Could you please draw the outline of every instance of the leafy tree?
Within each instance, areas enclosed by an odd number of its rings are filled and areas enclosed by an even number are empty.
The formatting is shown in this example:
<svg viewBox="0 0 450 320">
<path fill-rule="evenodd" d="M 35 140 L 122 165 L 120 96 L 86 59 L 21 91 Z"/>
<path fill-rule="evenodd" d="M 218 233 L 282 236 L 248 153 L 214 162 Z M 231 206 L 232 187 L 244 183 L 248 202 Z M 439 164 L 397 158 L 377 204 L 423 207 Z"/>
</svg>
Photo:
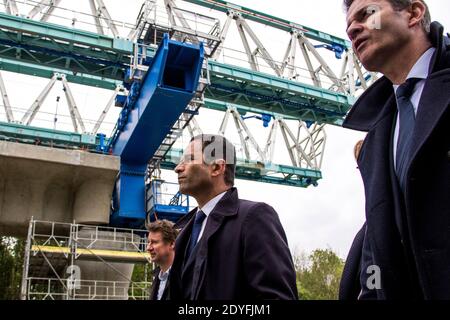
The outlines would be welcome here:
<svg viewBox="0 0 450 320">
<path fill-rule="evenodd" d="M 309 300 L 336 300 L 338 297 L 339 284 L 344 265 L 344 261 L 337 256 L 331 249 L 321 250 L 323 249 L 317 249 L 308 256 L 304 253 L 296 254 L 294 256 L 294 263 L 296 268 L 297 278 L 297 285 L 300 299 Z"/>
<path fill-rule="evenodd" d="M 133 273 L 131 279 L 135 286 L 130 285 L 129 294 L 130 297 L 134 296 L 138 297 L 142 297 L 145 295 L 149 295 L 151 287 L 148 285 L 150 284 L 144 285 L 144 283 L 151 283 L 152 280 L 153 264 L 143 264 L 139 263 L 134 265 Z M 131 291 L 133 287 L 135 292 Z"/>
<path fill-rule="evenodd" d="M 20 289 L 22 277 L 23 260 L 24 256 L 25 240 L 1 236 L 0 241 L 0 300 L 11 300 L 20 299 Z"/>
</svg>

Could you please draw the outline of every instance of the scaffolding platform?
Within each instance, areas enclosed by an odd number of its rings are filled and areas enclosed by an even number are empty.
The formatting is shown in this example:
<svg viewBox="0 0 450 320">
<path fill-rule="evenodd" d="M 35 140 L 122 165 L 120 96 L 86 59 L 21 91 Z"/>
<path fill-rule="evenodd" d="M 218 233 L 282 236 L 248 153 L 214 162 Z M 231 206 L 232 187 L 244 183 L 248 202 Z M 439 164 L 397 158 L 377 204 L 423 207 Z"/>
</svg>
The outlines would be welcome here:
<svg viewBox="0 0 450 320">
<path fill-rule="evenodd" d="M 150 256 L 148 253 L 140 252 L 122 251 L 114 250 L 88 249 L 78 248 L 74 254 L 78 255 L 77 259 L 84 260 L 92 260 L 97 261 L 100 256 L 104 261 L 117 262 L 142 263 L 146 263 L 150 261 Z M 47 246 L 33 245 L 31 249 L 32 252 L 42 252 L 51 255 L 51 258 L 66 258 L 71 252 L 71 248 L 69 247 Z"/>
<path fill-rule="evenodd" d="M 140 230 L 122 229 L 109 227 L 40 221 L 31 219 L 30 223 L 25 251 L 24 266 L 21 295 L 22 299 L 33 300 L 47 299 L 56 300 L 62 299 L 66 300 L 81 299 L 85 300 L 100 299 L 110 300 L 137 299 L 148 299 L 150 286 L 148 267 L 153 266 L 150 259 L 150 255 L 146 252 L 147 240 L 147 230 Z M 131 277 L 135 264 L 144 264 L 144 275 L 145 281 L 135 282 Z"/>
</svg>

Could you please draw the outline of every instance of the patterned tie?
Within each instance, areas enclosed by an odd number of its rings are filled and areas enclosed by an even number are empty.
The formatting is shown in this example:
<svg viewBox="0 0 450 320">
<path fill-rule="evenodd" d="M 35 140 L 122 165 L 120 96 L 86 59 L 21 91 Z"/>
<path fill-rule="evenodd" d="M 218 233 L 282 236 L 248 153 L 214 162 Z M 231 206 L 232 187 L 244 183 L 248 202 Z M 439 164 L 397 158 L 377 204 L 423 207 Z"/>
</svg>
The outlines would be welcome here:
<svg viewBox="0 0 450 320">
<path fill-rule="evenodd" d="M 410 148 L 415 122 L 415 117 L 414 108 L 410 98 L 413 92 L 415 85 L 422 79 L 416 78 L 409 78 L 406 82 L 399 86 L 396 92 L 397 104 L 399 115 L 399 132 L 396 155 L 396 174 L 402 191 L 404 191 L 406 175 L 406 165 L 409 158 Z"/>
<path fill-rule="evenodd" d="M 202 226 L 202 224 L 206 216 L 203 212 L 204 211 L 199 210 L 196 214 L 192 231 L 191 235 L 190 242 L 187 254 L 186 259 L 190 256 L 197 242 Z"/>
</svg>

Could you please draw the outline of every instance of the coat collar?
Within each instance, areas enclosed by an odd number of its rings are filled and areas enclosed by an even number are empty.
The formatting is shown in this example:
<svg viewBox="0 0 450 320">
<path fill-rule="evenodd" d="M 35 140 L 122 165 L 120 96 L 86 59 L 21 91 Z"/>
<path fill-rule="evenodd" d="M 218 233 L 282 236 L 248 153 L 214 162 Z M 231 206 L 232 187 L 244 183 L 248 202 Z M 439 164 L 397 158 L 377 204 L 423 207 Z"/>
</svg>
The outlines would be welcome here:
<svg viewBox="0 0 450 320">
<path fill-rule="evenodd" d="M 197 253 L 197 257 L 195 260 L 195 269 L 199 270 L 205 267 L 205 263 L 207 259 L 209 241 L 212 237 L 220 228 L 226 219 L 227 218 L 237 215 L 239 206 L 239 199 L 237 189 L 232 186 L 226 193 L 218 203 L 209 216 L 201 239 L 198 244 Z M 181 251 L 188 243 L 197 207 L 177 223 L 178 227 L 183 227 L 183 229 L 179 235 L 177 240 L 177 244 L 180 248 L 177 253 L 184 256 Z M 205 272 L 194 273 L 192 282 L 194 290 L 194 299 L 198 297 L 204 280 Z M 193 262 L 190 257 L 186 263 L 186 267 Z"/>
<path fill-rule="evenodd" d="M 386 103 L 393 94 L 392 82 L 384 76 L 368 88 L 359 98 L 351 109 L 344 122 L 343 127 L 361 131 L 368 131 L 375 127 L 379 121 L 383 119 L 387 115 L 394 111 L 391 104 Z M 436 49 L 430 63 L 430 76 L 442 69 L 450 68 L 450 43 L 448 39 L 443 36 L 443 26 L 436 22 L 431 23 L 430 40 Z"/>
<path fill-rule="evenodd" d="M 411 151 L 411 155 L 407 164 L 408 168 L 416 157 L 417 154 L 427 140 L 447 109 L 450 103 L 448 94 L 450 91 L 450 69 L 445 69 L 431 75 L 426 81 L 422 96 L 419 105 L 424 101 L 432 101 L 433 107 L 427 108 L 423 108 L 419 107 L 416 119 L 417 119 L 412 138 Z"/>
<path fill-rule="evenodd" d="M 238 192 L 236 188 L 232 186 L 225 194 L 217 204 L 213 210 L 210 214 L 214 213 L 215 215 L 230 216 L 237 214 L 238 204 Z M 193 223 L 193 218 L 197 212 L 197 208 L 195 208 L 176 222 L 175 227 L 177 229 L 181 229 L 181 230 L 185 229 L 188 225 Z"/>
</svg>

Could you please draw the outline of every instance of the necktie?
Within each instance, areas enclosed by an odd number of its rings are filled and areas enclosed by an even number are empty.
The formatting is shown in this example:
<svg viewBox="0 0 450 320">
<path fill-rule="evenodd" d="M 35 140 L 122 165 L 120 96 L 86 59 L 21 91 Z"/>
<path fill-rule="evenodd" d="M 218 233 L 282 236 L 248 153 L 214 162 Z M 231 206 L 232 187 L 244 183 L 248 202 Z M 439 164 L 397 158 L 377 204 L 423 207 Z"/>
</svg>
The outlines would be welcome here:
<svg viewBox="0 0 450 320">
<path fill-rule="evenodd" d="M 399 113 L 399 134 L 397 143 L 396 160 L 396 174 L 402 191 L 404 191 L 406 175 L 406 165 L 409 158 L 410 148 L 415 122 L 415 117 L 414 108 L 410 98 L 413 92 L 413 90 L 417 82 L 421 80 L 417 78 L 410 78 L 398 88 L 396 94 L 398 111 Z"/>
<path fill-rule="evenodd" d="M 202 224 L 206 216 L 200 209 L 196 214 L 191 235 L 189 246 L 186 259 L 187 258 L 188 258 L 192 252 L 196 244 L 201 230 Z"/>
</svg>

